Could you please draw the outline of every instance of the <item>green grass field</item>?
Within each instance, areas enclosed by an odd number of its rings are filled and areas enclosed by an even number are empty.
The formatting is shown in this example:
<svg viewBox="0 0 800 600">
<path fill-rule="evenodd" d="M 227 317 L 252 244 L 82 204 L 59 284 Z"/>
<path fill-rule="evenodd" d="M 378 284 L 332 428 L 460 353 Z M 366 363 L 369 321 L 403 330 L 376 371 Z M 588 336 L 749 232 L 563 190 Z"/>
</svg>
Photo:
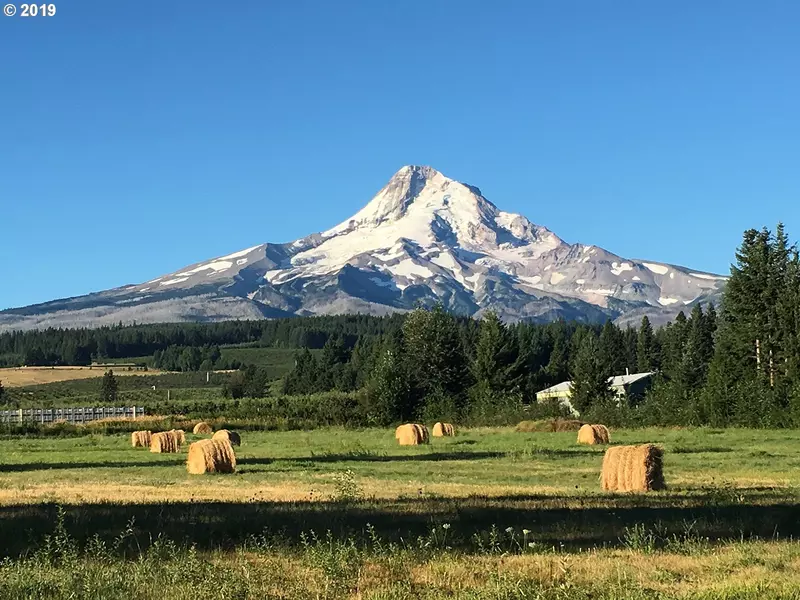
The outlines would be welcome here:
<svg viewBox="0 0 800 600">
<path fill-rule="evenodd" d="M 277 379 L 286 376 L 294 367 L 295 354 L 300 350 L 292 348 L 252 347 L 246 346 L 225 346 L 220 349 L 224 360 L 236 360 L 245 365 L 253 364 L 266 368 L 268 375 L 271 379 Z M 321 350 L 311 350 L 311 354 L 319 354 Z"/>
<path fill-rule="evenodd" d="M 159 455 L 130 447 L 128 436 L 93 435 L 75 438 L 12 438 L 0 440 L 0 538 L 9 560 L 0 564 L 0 597 L 63 598 L 157 598 L 159 586 L 170 586 L 170 598 L 190 598 L 199 589 L 212 598 L 674 598 L 795 598 L 800 587 L 800 548 L 794 540 L 800 533 L 800 435 L 794 431 L 648 429 L 612 432 L 613 443 L 657 442 L 664 447 L 667 491 L 647 494 L 602 493 L 598 479 L 604 448 L 575 445 L 575 433 L 517 433 L 507 428 L 481 428 L 419 447 L 397 447 L 391 430 L 280 432 L 243 432 L 236 475 L 189 476 L 184 469 L 185 454 Z"/>
</svg>

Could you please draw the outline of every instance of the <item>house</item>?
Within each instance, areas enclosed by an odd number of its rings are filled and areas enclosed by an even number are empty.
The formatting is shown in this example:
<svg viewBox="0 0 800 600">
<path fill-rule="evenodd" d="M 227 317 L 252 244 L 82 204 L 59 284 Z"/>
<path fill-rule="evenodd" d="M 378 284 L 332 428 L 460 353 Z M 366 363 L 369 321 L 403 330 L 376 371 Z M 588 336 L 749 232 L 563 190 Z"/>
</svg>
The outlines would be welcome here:
<svg viewBox="0 0 800 600">
<path fill-rule="evenodd" d="M 609 385 L 618 399 L 637 399 L 642 397 L 652 384 L 654 372 L 641 373 L 613 376 L 609 378 Z M 570 402 L 572 381 L 565 381 L 536 393 L 537 402 L 542 402 L 547 400 L 556 399 L 575 416 L 580 416 Z"/>
</svg>

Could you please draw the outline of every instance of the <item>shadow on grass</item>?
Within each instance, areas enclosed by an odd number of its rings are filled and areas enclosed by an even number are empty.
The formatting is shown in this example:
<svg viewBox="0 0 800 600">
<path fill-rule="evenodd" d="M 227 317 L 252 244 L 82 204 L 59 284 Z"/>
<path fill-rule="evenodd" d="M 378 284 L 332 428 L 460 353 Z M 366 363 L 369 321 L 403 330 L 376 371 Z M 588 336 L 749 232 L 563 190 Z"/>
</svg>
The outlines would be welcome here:
<svg viewBox="0 0 800 600">
<path fill-rule="evenodd" d="M 327 453 L 306 457 L 298 457 L 289 460 L 297 463 L 322 462 L 320 463 L 353 461 L 358 462 L 411 462 L 434 461 L 463 461 L 502 458 L 506 457 L 506 453 L 486 451 L 482 452 L 457 452 L 433 452 L 417 454 L 397 455 L 389 455 L 353 452 L 354 453 Z"/>
<path fill-rule="evenodd" d="M 702 446 L 697 447 L 687 446 L 676 446 L 666 451 L 677 454 L 691 454 L 714 453 L 727 453 L 734 452 L 734 448 L 724 447 Z"/>
<path fill-rule="evenodd" d="M 434 524 L 450 523 L 448 544 L 468 550 L 475 550 L 474 535 L 484 535 L 495 525 L 501 533 L 508 527 L 532 530 L 527 539 L 547 547 L 563 545 L 566 550 L 622 546 L 627 530 L 641 524 L 663 536 L 691 534 L 711 541 L 720 540 L 800 536 L 799 504 L 787 490 L 743 491 L 747 503 L 714 493 L 680 497 L 664 493 L 641 495 L 589 495 L 570 499 L 536 494 L 498 497 L 440 498 L 421 497 L 390 500 L 368 500 L 354 503 L 314 501 L 288 502 L 168 502 L 148 504 L 118 503 L 63 505 L 67 531 L 82 544 L 96 534 L 111 543 L 132 522 L 135 534 L 129 541 L 132 548 L 144 547 L 160 536 L 185 544 L 195 544 L 200 549 L 233 548 L 257 537 L 274 545 L 298 546 L 302 532 L 330 532 L 339 539 L 348 536 L 367 544 L 369 526 L 383 539 L 416 544 L 417 537 L 429 534 Z M 45 535 L 52 533 L 59 506 L 54 504 L 0 506 L 0 554 L 15 556 L 39 547 Z"/>
<path fill-rule="evenodd" d="M 324 463 L 353 461 L 354 462 L 422 462 L 483 460 L 501 458 L 534 458 L 538 456 L 548 456 L 563 457 L 589 455 L 600 455 L 601 451 L 597 450 L 583 449 L 561 450 L 535 447 L 528 450 L 510 451 L 460 451 L 448 452 L 436 451 L 424 453 L 392 455 L 355 452 L 349 453 L 325 453 L 308 457 L 297 457 L 286 460 L 296 463 Z"/>
<path fill-rule="evenodd" d="M 109 468 L 168 467 L 172 467 L 185 464 L 186 459 L 185 454 L 179 458 L 168 460 L 161 460 L 149 462 L 111 461 L 83 462 L 44 463 L 40 462 L 9 464 L 0 464 L 0 473 L 9 472 L 23 472 L 45 470 L 86 469 Z"/>
</svg>

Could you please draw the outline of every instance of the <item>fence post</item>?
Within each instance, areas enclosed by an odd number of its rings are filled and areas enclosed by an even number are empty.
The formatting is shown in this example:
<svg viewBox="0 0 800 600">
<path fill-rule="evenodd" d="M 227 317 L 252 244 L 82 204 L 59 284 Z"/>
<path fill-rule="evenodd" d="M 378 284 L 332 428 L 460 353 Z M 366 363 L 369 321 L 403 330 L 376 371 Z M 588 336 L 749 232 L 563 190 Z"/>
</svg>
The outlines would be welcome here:
<svg viewBox="0 0 800 600">
<path fill-rule="evenodd" d="M 23 411 L 20 407 L 20 409 L 18 409 L 18 415 L 19 423 L 22 424 L 23 422 Z"/>
<path fill-rule="evenodd" d="M 132 414 L 134 420 L 136 417 L 136 406 L 133 406 L 132 409 Z"/>
</svg>

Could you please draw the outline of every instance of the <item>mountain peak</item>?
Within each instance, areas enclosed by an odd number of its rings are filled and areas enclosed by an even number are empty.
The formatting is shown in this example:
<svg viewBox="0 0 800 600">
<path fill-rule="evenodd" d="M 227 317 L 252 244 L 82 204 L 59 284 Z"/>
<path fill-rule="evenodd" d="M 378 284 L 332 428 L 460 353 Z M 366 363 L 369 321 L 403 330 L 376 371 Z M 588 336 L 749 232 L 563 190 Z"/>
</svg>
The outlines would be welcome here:
<svg viewBox="0 0 800 600">
<path fill-rule="evenodd" d="M 325 314 L 347 312 L 384 313 L 412 308 L 419 303 L 444 302 L 448 309 L 470 315 L 491 308 L 508 319 L 550 320 L 561 317 L 604 322 L 608 317 L 637 321 L 645 314 L 661 321 L 695 303 L 716 300 L 726 278 L 667 264 L 625 259 L 595 246 L 569 245 L 552 232 L 520 215 L 499 209 L 482 195 L 479 189 L 450 178 L 430 166 L 408 164 L 395 173 L 373 199 L 350 219 L 327 231 L 284 244 L 265 244 L 192 265 L 144 283 L 12 311 L 0 311 L 0 329 L 115 323 L 121 321 L 149 322 L 261 318 L 297 314 Z"/>
<path fill-rule="evenodd" d="M 415 210 L 431 212 L 449 203 L 471 207 L 470 211 L 484 212 L 497 210 L 493 204 L 484 198 L 478 188 L 451 179 L 432 167 L 423 165 L 406 165 L 396 172 L 387 183 L 370 202 L 350 219 L 329 232 L 336 233 L 355 227 L 379 225 L 388 221 L 395 221 L 406 216 L 415 203 L 422 203 L 424 207 L 417 206 Z"/>
</svg>

